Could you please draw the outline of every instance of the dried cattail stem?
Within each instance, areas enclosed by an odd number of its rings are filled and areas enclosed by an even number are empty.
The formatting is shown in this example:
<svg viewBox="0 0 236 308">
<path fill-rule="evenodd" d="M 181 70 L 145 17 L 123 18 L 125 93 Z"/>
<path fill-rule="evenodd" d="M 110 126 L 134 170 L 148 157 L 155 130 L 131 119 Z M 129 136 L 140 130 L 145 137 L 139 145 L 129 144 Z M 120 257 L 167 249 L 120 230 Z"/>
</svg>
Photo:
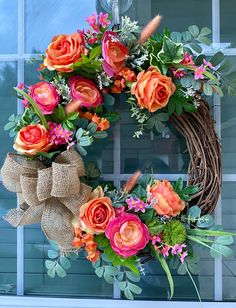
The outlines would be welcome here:
<svg viewBox="0 0 236 308">
<path fill-rule="evenodd" d="M 157 15 L 144 27 L 140 34 L 139 41 L 138 41 L 140 45 L 144 44 L 148 39 L 149 37 L 153 35 L 159 26 L 162 18 L 160 15 Z"/>
</svg>

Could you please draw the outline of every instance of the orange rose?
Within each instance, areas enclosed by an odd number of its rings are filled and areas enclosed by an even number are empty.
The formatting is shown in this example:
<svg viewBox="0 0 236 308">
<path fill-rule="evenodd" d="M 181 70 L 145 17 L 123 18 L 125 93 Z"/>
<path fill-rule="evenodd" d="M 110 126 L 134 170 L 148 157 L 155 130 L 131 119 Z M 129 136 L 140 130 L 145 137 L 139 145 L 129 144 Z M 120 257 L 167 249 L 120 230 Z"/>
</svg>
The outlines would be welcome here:
<svg viewBox="0 0 236 308">
<path fill-rule="evenodd" d="M 24 154 L 34 155 L 38 152 L 48 152 L 52 144 L 50 142 L 50 137 L 49 133 L 44 126 L 43 126 L 39 124 L 34 124 L 36 125 L 29 125 L 25 127 L 21 128 L 17 135 L 14 146 L 13 146 L 15 150 Z"/>
<path fill-rule="evenodd" d="M 153 207 L 159 215 L 174 217 L 178 215 L 185 207 L 185 203 L 174 190 L 172 186 L 169 181 L 165 180 L 162 181 L 156 180 L 154 184 L 153 185 L 148 187 L 148 192 L 150 195 L 150 200 Z"/>
<path fill-rule="evenodd" d="M 99 198 L 95 198 L 86 203 L 80 208 L 81 228 L 88 233 L 93 234 L 97 234 L 104 233 L 106 227 L 110 220 L 114 218 L 115 216 L 115 212 L 112 206 L 112 202 L 110 198 L 106 197 L 103 197 Z"/>
<path fill-rule="evenodd" d="M 81 56 L 86 53 L 85 45 L 83 35 L 80 33 L 74 33 L 72 34 L 62 34 L 54 37 L 46 50 L 46 56 L 44 61 L 44 65 L 50 70 L 56 70 L 62 72 L 69 72 L 73 71 L 72 65 L 77 61 L 81 61 L 82 57 Z"/>
<path fill-rule="evenodd" d="M 142 108 L 146 108 L 149 112 L 154 112 L 166 106 L 171 96 L 175 91 L 176 88 L 174 83 L 172 82 L 171 78 L 161 74 L 157 69 L 153 67 L 149 67 L 148 71 L 143 71 L 138 74 L 137 78 L 137 82 L 132 85 L 131 93 L 136 96 L 138 105 Z"/>
</svg>

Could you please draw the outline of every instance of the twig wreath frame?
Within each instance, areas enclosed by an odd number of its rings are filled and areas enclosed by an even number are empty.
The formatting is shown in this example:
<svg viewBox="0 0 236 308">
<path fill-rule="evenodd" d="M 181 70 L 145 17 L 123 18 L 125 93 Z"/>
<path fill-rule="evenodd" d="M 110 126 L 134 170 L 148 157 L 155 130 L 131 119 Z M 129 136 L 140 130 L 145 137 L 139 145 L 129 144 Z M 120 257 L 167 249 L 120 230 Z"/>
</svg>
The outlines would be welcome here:
<svg viewBox="0 0 236 308">
<path fill-rule="evenodd" d="M 157 15 L 142 31 L 137 23 L 124 16 L 118 29 L 110 29 L 110 20 L 108 14 L 94 14 L 87 18 L 89 30 L 78 30 L 74 33 L 57 35 L 52 40 L 47 49 L 40 68 L 41 80 L 32 86 L 21 84 L 15 88 L 25 107 L 24 113 L 20 116 L 12 115 L 5 127 L 15 139 L 14 148 L 19 154 L 9 153 L 1 170 L 3 183 L 7 189 L 17 193 L 19 207 L 6 214 L 4 218 L 13 226 L 40 223 L 43 230 L 51 245 L 45 265 L 49 276 L 53 278 L 57 275 L 64 278 L 72 262 L 82 251 L 94 267 L 96 275 L 112 284 L 116 282 L 127 298 L 132 299 L 143 291 L 138 284 L 144 271 L 142 264 L 152 258 L 158 261 L 166 273 L 169 282 L 171 298 L 174 293 L 174 284 L 170 269 L 177 269 L 178 274 L 188 274 L 200 297 L 192 275 L 197 275 L 199 255 L 192 243 L 209 249 L 212 257 L 232 255 L 233 233 L 223 231 L 221 226 L 215 225 L 212 215 L 221 190 L 221 146 L 214 128 L 214 123 L 206 98 L 215 94 L 223 96 L 223 89 L 232 94 L 236 93 L 234 74 L 230 63 L 220 51 L 207 60 L 201 48 L 210 44 L 209 35 L 212 31 L 205 27 L 201 29 L 194 25 L 183 32 L 171 32 L 165 28 L 162 33 L 154 34 L 162 18 Z M 137 123 L 137 130 L 133 133 L 138 142 L 144 132 L 161 133 L 170 121 L 185 138 L 190 158 L 186 185 L 181 177 L 176 183 L 159 180 L 148 174 L 141 175 L 138 170 L 120 190 L 98 180 L 100 172 L 92 162 L 85 166 L 82 158 L 94 141 L 107 137 L 110 125 L 119 119 L 119 114 L 111 109 L 114 102 L 113 94 L 126 93 L 131 115 Z"/>
</svg>

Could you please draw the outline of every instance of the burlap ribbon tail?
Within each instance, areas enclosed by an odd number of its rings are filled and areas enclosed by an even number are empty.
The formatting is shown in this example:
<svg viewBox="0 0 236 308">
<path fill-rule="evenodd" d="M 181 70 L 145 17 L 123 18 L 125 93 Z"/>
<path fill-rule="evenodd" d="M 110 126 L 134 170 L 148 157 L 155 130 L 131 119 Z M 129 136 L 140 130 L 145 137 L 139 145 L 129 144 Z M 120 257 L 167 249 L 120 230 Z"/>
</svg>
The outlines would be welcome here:
<svg viewBox="0 0 236 308">
<path fill-rule="evenodd" d="M 79 212 L 80 206 L 89 200 L 90 195 L 92 188 L 80 182 L 80 177 L 85 174 L 83 160 L 75 150 L 71 149 L 60 154 L 53 163 L 51 167 L 47 168 L 39 161 L 34 160 L 30 160 L 14 153 L 8 153 L 7 157 L 1 171 L 2 179 L 4 185 L 9 191 L 16 192 L 19 206 L 9 211 L 4 218 L 8 222 L 15 227 L 22 225 L 32 224 L 41 222 L 42 229 L 48 239 L 56 241 L 62 252 L 66 252 L 72 249 L 72 243 L 74 236 L 73 228 L 71 223 L 73 216 L 79 217 Z"/>
</svg>

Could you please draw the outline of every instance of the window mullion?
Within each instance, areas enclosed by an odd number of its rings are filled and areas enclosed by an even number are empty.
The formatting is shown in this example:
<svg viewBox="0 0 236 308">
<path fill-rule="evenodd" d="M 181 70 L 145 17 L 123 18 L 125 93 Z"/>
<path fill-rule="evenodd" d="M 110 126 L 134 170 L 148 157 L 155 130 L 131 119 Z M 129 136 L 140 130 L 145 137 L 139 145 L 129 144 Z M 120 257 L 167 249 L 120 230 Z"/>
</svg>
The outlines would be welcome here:
<svg viewBox="0 0 236 308">
<path fill-rule="evenodd" d="M 24 82 L 24 0 L 18 0 L 18 50 L 17 73 L 17 77 L 18 85 L 20 82 Z M 23 296 L 24 294 L 24 230 L 23 226 L 21 226 L 17 228 L 17 295 L 19 296 Z M 23 106 L 20 100 L 18 98 L 17 105 L 17 114 L 21 114 L 23 110 Z"/>
<path fill-rule="evenodd" d="M 212 40 L 213 44 L 212 45 L 213 49 L 218 49 L 220 45 L 220 0 L 212 0 Z M 222 282 L 223 278 L 222 273 L 222 257 L 215 259 L 214 264 L 214 289 L 215 293 L 214 295 L 215 301 L 222 301 Z M 215 128 L 219 138 L 221 139 L 221 100 L 219 95 L 215 94 L 213 99 L 214 105 L 214 112 Z M 220 194 L 215 213 L 215 220 L 216 224 L 222 224 L 222 197 Z"/>
</svg>

